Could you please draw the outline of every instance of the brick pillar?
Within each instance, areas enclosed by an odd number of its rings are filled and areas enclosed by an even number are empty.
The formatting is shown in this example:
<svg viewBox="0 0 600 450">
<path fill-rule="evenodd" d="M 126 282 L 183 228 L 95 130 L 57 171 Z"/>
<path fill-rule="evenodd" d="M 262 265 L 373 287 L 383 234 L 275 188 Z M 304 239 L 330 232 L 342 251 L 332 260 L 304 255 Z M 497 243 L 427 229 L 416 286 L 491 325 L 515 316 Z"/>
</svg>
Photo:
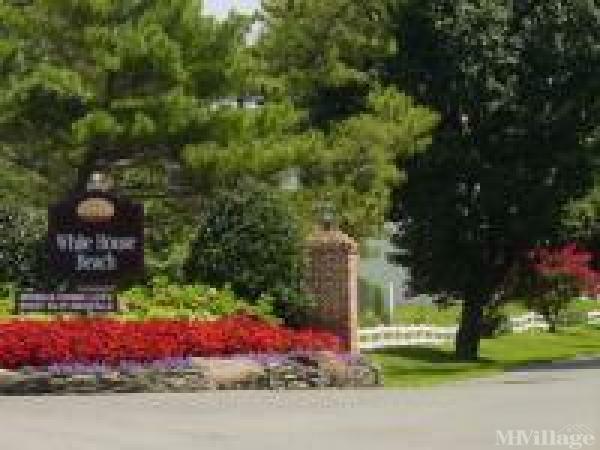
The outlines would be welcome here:
<svg viewBox="0 0 600 450">
<path fill-rule="evenodd" d="M 358 327 L 358 275 L 359 253 L 357 243 L 347 235 L 337 230 L 321 230 L 314 233 L 308 240 L 307 257 L 306 291 L 316 299 L 317 303 L 310 316 L 310 325 L 322 328 L 333 332 L 345 340 L 347 351 L 359 352 Z"/>
</svg>

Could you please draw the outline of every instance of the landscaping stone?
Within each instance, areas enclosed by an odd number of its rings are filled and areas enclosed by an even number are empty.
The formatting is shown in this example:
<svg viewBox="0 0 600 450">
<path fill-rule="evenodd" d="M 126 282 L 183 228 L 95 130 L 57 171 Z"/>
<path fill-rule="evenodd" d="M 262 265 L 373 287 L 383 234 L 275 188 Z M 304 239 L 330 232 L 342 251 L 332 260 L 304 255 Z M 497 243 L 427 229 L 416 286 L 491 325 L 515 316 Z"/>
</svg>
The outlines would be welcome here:
<svg viewBox="0 0 600 450">
<path fill-rule="evenodd" d="M 17 372 L 3 369 L 0 369 L 0 383 L 11 382 L 17 378 L 21 376 L 21 374 Z"/>
<path fill-rule="evenodd" d="M 309 354 L 224 358 L 191 358 L 185 367 L 160 369 L 155 366 L 133 368 L 128 366 L 128 370 L 94 367 L 85 373 L 64 373 L 60 371 L 37 370 L 29 367 L 19 371 L 0 370 L 0 395 L 69 394 L 86 394 L 152 392 L 156 393 L 175 392 L 199 392 L 219 389 L 223 390 L 262 389 L 274 390 L 287 389 L 313 389 L 359 387 L 375 387 L 381 385 L 380 371 L 365 358 L 320 352 Z M 86 366 L 81 365 L 72 370 L 84 371 Z"/>
<path fill-rule="evenodd" d="M 215 385 L 221 389 L 232 389 L 241 384 L 247 383 L 250 386 L 257 386 L 265 376 L 265 370 L 263 366 L 257 362 L 247 359 L 231 359 L 209 358 L 192 358 L 192 365 L 203 371 L 204 375 Z"/>
</svg>

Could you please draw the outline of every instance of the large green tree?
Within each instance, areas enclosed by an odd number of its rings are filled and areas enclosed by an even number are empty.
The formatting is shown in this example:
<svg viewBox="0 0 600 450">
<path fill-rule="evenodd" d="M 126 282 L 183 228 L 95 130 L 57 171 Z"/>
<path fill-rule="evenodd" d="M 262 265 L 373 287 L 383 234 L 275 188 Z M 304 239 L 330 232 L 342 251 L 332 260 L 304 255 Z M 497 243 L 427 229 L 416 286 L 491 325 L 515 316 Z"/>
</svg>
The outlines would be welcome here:
<svg viewBox="0 0 600 450">
<path fill-rule="evenodd" d="M 293 98 L 296 103 L 308 108 L 312 123 L 322 127 L 333 121 L 365 110 L 367 97 L 378 80 L 378 71 L 386 57 L 394 53 L 394 39 L 387 31 L 385 19 L 385 3 L 380 1 L 335 0 L 326 1 L 314 0 L 264 0 L 261 17 L 265 32 L 261 35 L 256 49 L 261 56 L 260 60 L 264 74 L 273 78 L 264 85 L 266 89 L 278 88 Z"/>
<path fill-rule="evenodd" d="M 402 226 L 396 241 L 406 252 L 401 259 L 410 265 L 415 282 L 422 290 L 465 300 L 457 343 L 457 356 L 463 359 L 477 359 L 483 308 L 501 300 L 507 292 L 511 277 L 526 251 L 536 245 L 559 240 L 562 235 L 561 219 L 565 205 L 590 189 L 595 142 L 600 121 L 600 9 L 597 1 L 559 0 L 522 1 L 494 0 L 434 0 L 409 2 L 401 8 L 390 7 L 395 34 L 401 50 L 390 66 L 388 74 L 422 101 L 440 112 L 443 119 L 429 151 L 410 162 L 407 188 L 398 194 L 396 214 Z"/>
<path fill-rule="evenodd" d="M 7 193 L 21 179 L 36 180 L 33 197 L 42 193 L 50 199 L 74 186 L 82 188 L 92 171 L 99 169 L 111 172 L 120 185 L 135 186 L 146 192 L 153 183 L 152 195 L 163 195 L 171 180 L 169 167 L 183 167 L 175 176 L 192 187 L 192 193 L 205 192 L 249 174 L 278 186 L 281 175 L 291 168 L 298 172 L 304 186 L 298 193 L 298 204 L 312 212 L 316 203 L 333 199 L 343 227 L 357 237 L 372 233 L 383 220 L 391 186 L 402 177 L 395 167 L 396 160 L 425 147 L 435 116 L 399 93 L 380 88 L 369 75 L 370 66 L 389 53 L 388 42 L 371 42 L 379 27 L 363 17 L 364 10 L 349 3 L 296 2 L 291 11 L 309 16 L 294 18 L 274 0 L 265 6 L 264 29 L 254 46 L 247 48 L 248 18 L 232 16 L 222 22 L 202 15 L 201 0 L 59 0 L 24 1 L 0 0 L 0 171 L 5 166 L 15 180 L 1 185 Z M 184 202 L 146 201 L 156 242 L 161 242 L 160 229 L 168 229 L 171 235 L 186 234 L 186 216 L 167 206 L 172 203 L 180 210 Z M 215 100 L 262 91 L 267 95 L 267 106 L 251 110 L 218 106 Z M 312 52 L 322 50 L 328 62 L 316 73 Z M 318 34 L 329 22 L 341 28 L 322 41 Z M 351 100 L 346 94 L 360 84 L 360 99 Z M 292 40 L 287 34 L 289 24 L 297 28 Z M 186 257 L 179 242 L 176 260 Z M 188 212 L 198 204 L 190 200 Z M 336 101 L 324 91 L 335 92 Z M 336 102 L 335 111 L 325 111 Z M 157 270 L 164 266 L 156 260 Z"/>
<path fill-rule="evenodd" d="M 320 1 L 310 0 L 266 0 L 260 15 L 262 30 L 251 49 L 258 71 L 253 85 L 272 99 L 286 99 L 288 115 L 280 110 L 271 115 L 270 123 L 287 118 L 278 139 L 275 134 L 259 140 L 254 132 L 235 144 L 243 156 L 235 158 L 262 168 L 266 166 L 263 155 L 256 156 L 255 146 L 272 149 L 279 157 L 269 159 L 280 163 L 275 173 L 283 166 L 294 168 L 302 187 L 296 196 L 303 212 L 318 210 L 315 206 L 331 203 L 338 223 L 343 230 L 358 238 L 371 236 L 380 231 L 388 210 L 391 190 L 405 178 L 400 163 L 410 155 L 423 151 L 427 146 L 438 117 L 429 110 L 417 105 L 399 90 L 381 83 L 379 73 L 394 50 L 393 37 L 384 26 L 385 11 L 383 2 L 360 2 L 345 0 Z"/>
<path fill-rule="evenodd" d="M 404 175 L 397 162 L 426 148 L 430 141 L 430 133 L 437 121 L 437 116 L 425 108 L 419 107 L 408 97 L 393 89 L 380 89 L 372 92 L 365 101 L 366 105 L 362 112 L 331 124 L 326 131 L 307 125 L 307 113 L 286 102 L 272 104 L 252 112 L 235 110 L 221 112 L 230 116 L 230 122 L 220 120 L 227 130 L 236 130 L 228 135 L 215 127 L 212 132 L 216 134 L 210 142 L 187 146 L 184 152 L 188 166 L 202 174 L 202 180 L 210 186 L 235 186 L 235 180 L 249 176 L 261 179 L 276 187 L 280 185 L 284 177 L 291 171 L 298 181 L 297 189 L 289 194 L 307 223 L 318 221 L 321 207 L 328 203 L 334 211 L 337 224 L 345 231 L 357 238 L 369 237 L 379 232 L 388 211 L 392 189 L 400 184 Z"/>
<path fill-rule="evenodd" d="M 211 121 L 211 104 L 216 98 L 239 91 L 244 69 L 242 53 L 248 20 L 233 17 L 221 23 L 203 15 L 201 2 L 197 0 L 57 0 L 24 1 L 0 0 L 0 157 L 2 161 L 43 175 L 58 191 L 84 185 L 91 171 L 109 168 L 115 163 L 134 159 L 139 166 L 148 161 L 178 161 L 183 145 L 203 140 Z"/>
</svg>

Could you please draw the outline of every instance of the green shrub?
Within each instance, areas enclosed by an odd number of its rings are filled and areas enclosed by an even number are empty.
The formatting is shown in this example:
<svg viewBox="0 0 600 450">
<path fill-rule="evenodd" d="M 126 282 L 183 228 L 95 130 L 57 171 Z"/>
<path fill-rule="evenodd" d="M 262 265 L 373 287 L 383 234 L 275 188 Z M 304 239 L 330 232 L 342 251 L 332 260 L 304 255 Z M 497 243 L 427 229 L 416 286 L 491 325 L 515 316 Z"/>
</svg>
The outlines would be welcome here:
<svg viewBox="0 0 600 450">
<path fill-rule="evenodd" d="M 13 285 L 9 284 L 0 284 L 0 317 L 12 314 L 16 293 Z"/>
<path fill-rule="evenodd" d="M 360 310 L 359 322 L 361 327 L 375 327 L 380 325 L 384 323 L 382 316 L 378 314 L 374 311 L 366 309 L 368 310 Z"/>
<path fill-rule="evenodd" d="M 45 238 L 47 231 L 47 221 L 46 216 L 42 211 L 19 207 L 4 206 L 0 206 L 0 282 L 20 287 L 42 287 L 49 281 Z"/>
<path fill-rule="evenodd" d="M 180 283 L 184 282 L 182 268 L 188 256 L 190 245 L 196 231 L 193 201 L 184 201 L 173 199 L 149 199 L 144 202 L 145 220 L 147 226 L 144 238 L 145 264 L 145 271 L 149 279 L 158 276 L 163 276 Z"/>
<path fill-rule="evenodd" d="M 233 314 L 240 311 L 256 314 L 266 317 L 272 316 L 272 312 L 269 306 L 269 302 L 259 298 L 255 305 L 251 306 L 243 300 L 237 297 L 231 289 L 225 288 L 218 290 L 208 286 L 197 284 L 184 285 L 172 283 L 165 277 L 155 277 L 150 285 L 133 287 L 119 295 L 120 300 L 127 311 L 140 317 L 170 317 L 174 318 L 201 317 L 216 317 Z"/>
<path fill-rule="evenodd" d="M 220 287 L 230 286 L 237 295 L 255 302 L 263 296 L 273 298 L 277 314 L 291 321 L 304 310 L 302 305 L 306 300 L 301 291 L 303 252 L 303 235 L 301 223 L 284 196 L 256 183 L 245 181 L 240 184 L 237 189 L 217 192 L 204 206 L 196 238 L 191 247 L 190 254 L 185 266 L 186 279 L 190 282 L 201 282 Z"/>
</svg>

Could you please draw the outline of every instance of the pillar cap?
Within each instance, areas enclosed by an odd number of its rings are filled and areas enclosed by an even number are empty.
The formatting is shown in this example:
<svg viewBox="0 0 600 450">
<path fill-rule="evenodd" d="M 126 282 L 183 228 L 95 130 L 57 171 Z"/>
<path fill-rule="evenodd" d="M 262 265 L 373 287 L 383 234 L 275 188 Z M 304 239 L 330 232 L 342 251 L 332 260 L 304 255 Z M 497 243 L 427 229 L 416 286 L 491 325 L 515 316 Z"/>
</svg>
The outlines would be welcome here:
<svg viewBox="0 0 600 450">
<path fill-rule="evenodd" d="M 308 239 L 308 243 L 312 246 L 336 246 L 345 248 L 355 253 L 357 253 L 359 249 L 359 245 L 353 238 L 339 230 L 328 230 L 318 229 L 311 234 Z"/>
</svg>

